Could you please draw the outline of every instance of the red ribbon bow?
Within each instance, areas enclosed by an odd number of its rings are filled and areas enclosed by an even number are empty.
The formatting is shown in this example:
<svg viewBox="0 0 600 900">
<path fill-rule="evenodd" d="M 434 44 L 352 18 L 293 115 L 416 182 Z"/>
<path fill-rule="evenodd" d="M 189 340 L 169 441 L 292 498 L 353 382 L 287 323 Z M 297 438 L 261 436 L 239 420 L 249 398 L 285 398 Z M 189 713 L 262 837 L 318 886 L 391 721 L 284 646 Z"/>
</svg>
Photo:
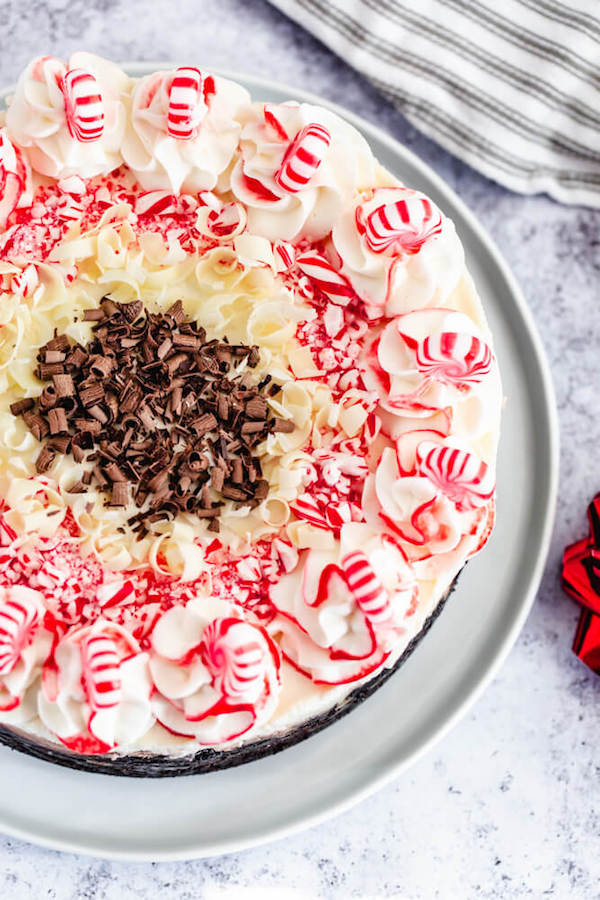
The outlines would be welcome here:
<svg viewBox="0 0 600 900">
<path fill-rule="evenodd" d="M 579 658 L 596 673 L 600 675 L 600 493 L 598 493 L 588 507 L 588 517 L 590 529 L 589 537 L 570 545 L 564 552 L 562 564 L 562 584 L 566 592 L 583 607 L 574 640 L 573 650 Z"/>
</svg>

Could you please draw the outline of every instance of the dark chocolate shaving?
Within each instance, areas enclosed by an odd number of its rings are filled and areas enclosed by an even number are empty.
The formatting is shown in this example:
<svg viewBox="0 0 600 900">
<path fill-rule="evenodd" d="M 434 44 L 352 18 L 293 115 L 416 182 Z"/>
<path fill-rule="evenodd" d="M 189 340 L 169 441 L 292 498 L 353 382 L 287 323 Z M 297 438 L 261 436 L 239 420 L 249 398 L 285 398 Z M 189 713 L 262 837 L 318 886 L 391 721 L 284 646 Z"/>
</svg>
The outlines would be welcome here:
<svg viewBox="0 0 600 900">
<path fill-rule="evenodd" d="M 207 521 L 210 532 L 219 532 L 219 515 L 225 500 L 233 501 L 237 507 L 255 507 L 267 497 L 269 487 L 254 448 L 270 434 L 294 430 L 293 423 L 272 415 L 267 400 L 282 389 L 267 375 L 257 384 L 249 370 L 260 362 L 260 348 L 207 339 L 203 328 L 187 318 L 180 300 L 164 314 L 148 313 L 139 300 L 125 305 L 105 297 L 99 309 L 85 311 L 84 320 L 93 323 L 94 337 L 87 346 L 72 345 L 66 335 L 55 335 L 38 353 L 36 375 L 47 383 L 37 401 L 27 398 L 11 404 L 13 415 L 21 415 L 36 438 L 44 443 L 35 465 L 39 474 L 50 470 L 57 453 L 70 453 L 83 470 L 69 492 L 82 494 L 91 486 L 107 491 L 109 505 L 125 508 L 132 502 L 141 510 L 127 520 L 141 536 L 154 523 L 184 511 Z"/>
</svg>

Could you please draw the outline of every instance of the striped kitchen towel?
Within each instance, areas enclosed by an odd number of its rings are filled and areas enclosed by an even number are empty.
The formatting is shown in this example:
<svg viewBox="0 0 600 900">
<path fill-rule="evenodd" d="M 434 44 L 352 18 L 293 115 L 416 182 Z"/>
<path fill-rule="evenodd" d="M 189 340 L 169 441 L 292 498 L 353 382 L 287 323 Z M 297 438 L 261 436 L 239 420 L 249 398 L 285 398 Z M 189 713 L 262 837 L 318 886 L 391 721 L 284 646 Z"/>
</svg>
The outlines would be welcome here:
<svg viewBox="0 0 600 900">
<path fill-rule="evenodd" d="M 277 7 L 301 24 L 364 75 L 399 108 L 413 125 L 492 179 L 516 191 L 527 193 L 546 192 L 561 202 L 600 207 L 600 0 L 417 0 L 283 0 L 272 0 Z"/>
</svg>

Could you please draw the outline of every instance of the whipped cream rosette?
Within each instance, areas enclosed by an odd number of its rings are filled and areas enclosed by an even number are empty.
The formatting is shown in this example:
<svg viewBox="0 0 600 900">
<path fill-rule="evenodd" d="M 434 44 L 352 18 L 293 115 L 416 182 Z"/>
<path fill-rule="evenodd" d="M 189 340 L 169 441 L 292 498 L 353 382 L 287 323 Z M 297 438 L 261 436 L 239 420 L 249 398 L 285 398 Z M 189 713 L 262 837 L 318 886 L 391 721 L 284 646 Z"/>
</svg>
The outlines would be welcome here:
<svg viewBox="0 0 600 900">
<path fill-rule="evenodd" d="M 129 78 L 115 65 L 90 53 L 74 53 L 68 63 L 53 57 L 39 57 L 30 63 L 20 77 L 6 116 L 6 123 L 9 137 L 24 150 L 33 169 L 40 174 L 58 179 L 75 175 L 86 178 L 109 173 L 121 164 L 121 143 L 125 126 L 125 110 L 122 97 L 129 84 Z"/>
<path fill-rule="evenodd" d="M 45 610 L 42 593 L 21 585 L 12 585 L 0 588 L 0 721 L 15 723 L 25 722 L 35 715 L 34 698 L 26 693 L 39 675 L 52 646 L 52 632 L 46 628 L 44 622 Z M 3 565 L 3 550 L 0 546 L 0 565 Z"/>
<path fill-rule="evenodd" d="M 290 102 L 283 104 L 255 104 L 246 113 L 240 137 L 240 156 L 231 174 L 231 187 L 235 196 L 247 207 L 249 230 L 273 240 L 290 241 L 302 237 L 318 241 L 330 232 L 341 212 L 358 190 L 375 182 L 375 161 L 365 140 L 355 129 L 330 111 L 310 105 Z"/>
<path fill-rule="evenodd" d="M 100 618 L 93 625 L 73 629 L 60 639 L 54 649 L 52 659 L 44 668 L 38 706 L 39 716 L 45 726 L 68 747 L 84 753 L 102 753 L 118 745 L 128 746 L 148 731 L 154 721 L 150 701 L 151 683 L 148 671 L 148 655 L 140 650 L 138 643 L 123 627 Z"/>
<path fill-rule="evenodd" d="M 330 722 L 381 684 L 426 632 L 463 565 L 489 538 L 494 518 L 495 468 L 502 394 L 494 345 L 453 224 L 427 196 L 403 186 L 375 160 L 364 138 L 336 114 L 309 103 L 253 103 L 245 88 L 190 65 L 131 80 L 111 63 L 80 52 L 66 62 L 47 56 L 33 61 L 20 78 L 0 136 L 0 739 L 91 770 L 155 775 L 230 765 L 287 746 Z"/>
<path fill-rule="evenodd" d="M 357 681 L 380 667 L 405 632 L 405 620 L 414 610 L 418 597 L 418 585 L 413 570 L 395 541 L 386 535 L 381 536 L 362 524 L 343 524 L 336 550 L 309 550 L 304 553 L 297 568 L 272 587 L 270 596 L 277 613 L 270 630 L 280 634 L 280 644 L 286 659 L 300 671 L 319 684 L 342 684 Z"/>
<path fill-rule="evenodd" d="M 167 190 L 175 194 L 212 191 L 221 175 L 230 165 L 238 144 L 240 125 L 237 118 L 242 108 L 249 104 L 249 95 L 245 89 L 231 81 L 188 68 L 155 73 L 139 80 L 134 86 L 129 101 L 127 127 L 122 146 L 123 158 L 141 185 L 148 190 Z"/>
<path fill-rule="evenodd" d="M 441 306 L 455 288 L 464 269 L 463 250 L 452 222 L 422 193 L 403 187 L 374 188 L 355 198 L 339 217 L 332 230 L 332 242 L 341 260 L 341 271 L 366 305 L 389 317 L 428 306 Z"/>
<path fill-rule="evenodd" d="M 375 332 L 366 349 L 364 379 L 369 388 L 378 392 L 385 425 L 393 439 L 409 427 L 422 429 L 430 426 L 419 421 L 407 423 L 406 419 L 428 419 L 446 434 L 476 438 L 493 430 L 497 425 L 501 401 L 501 387 L 494 355 L 480 328 L 464 313 L 446 309 L 432 308 L 408 313 L 390 320 L 379 333 Z"/>
<path fill-rule="evenodd" d="M 176 607 L 166 612 L 157 623 L 152 634 L 151 670 L 156 690 L 153 705 L 158 721 L 173 733 L 194 738 L 201 744 L 222 744 L 244 735 L 270 717 L 276 707 L 280 689 L 280 655 L 277 647 L 263 628 L 245 621 L 226 603 L 213 601 L 208 596 L 195 598 L 184 607 Z"/>
<path fill-rule="evenodd" d="M 11 213 L 16 209 L 30 206 L 32 199 L 32 181 L 30 165 L 23 151 L 10 140 L 7 130 L 4 126 L 0 131 L 0 227 L 4 227 Z"/>
<path fill-rule="evenodd" d="M 383 522 L 399 540 L 410 559 L 417 560 L 454 551 L 462 544 L 466 557 L 477 551 L 488 534 L 494 514 L 495 477 L 492 468 L 475 454 L 452 438 L 445 438 L 437 432 L 411 431 L 398 438 L 394 448 L 384 448 L 375 473 L 366 478 L 363 500 L 365 514 L 369 523 Z"/>
</svg>

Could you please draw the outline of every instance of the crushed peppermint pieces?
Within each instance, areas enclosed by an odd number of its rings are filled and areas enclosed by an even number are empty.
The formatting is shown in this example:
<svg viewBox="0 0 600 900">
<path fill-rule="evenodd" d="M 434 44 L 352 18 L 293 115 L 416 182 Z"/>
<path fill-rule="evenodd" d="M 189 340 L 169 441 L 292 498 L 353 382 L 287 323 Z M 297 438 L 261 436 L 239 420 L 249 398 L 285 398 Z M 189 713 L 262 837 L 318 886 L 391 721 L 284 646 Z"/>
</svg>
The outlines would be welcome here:
<svg viewBox="0 0 600 900">
<path fill-rule="evenodd" d="M 152 523 L 184 511 L 208 522 L 209 531 L 219 531 L 219 514 L 227 499 L 239 507 L 255 508 L 269 493 L 256 447 L 271 433 L 293 431 L 294 423 L 272 415 L 267 401 L 281 390 L 268 375 L 257 383 L 251 372 L 261 359 L 258 347 L 206 339 L 205 329 L 187 318 L 180 300 L 163 314 L 147 312 L 140 301 L 122 304 L 105 297 L 99 309 L 85 311 L 84 320 L 93 323 L 94 338 L 85 346 L 71 343 L 65 335 L 57 335 L 39 350 L 35 375 L 46 384 L 37 400 L 19 399 L 9 407 L 15 416 L 22 416 L 29 429 L 43 445 L 35 464 L 38 475 L 50 470 L 58 454 L 71 454 L 84 471 L 68 492 L 83 493 L 91 485 L 107 492 L 109 506 L 126 507 L 132 500 L 140 510 L 127 521 L 142 535 Z"/>
</svg>

